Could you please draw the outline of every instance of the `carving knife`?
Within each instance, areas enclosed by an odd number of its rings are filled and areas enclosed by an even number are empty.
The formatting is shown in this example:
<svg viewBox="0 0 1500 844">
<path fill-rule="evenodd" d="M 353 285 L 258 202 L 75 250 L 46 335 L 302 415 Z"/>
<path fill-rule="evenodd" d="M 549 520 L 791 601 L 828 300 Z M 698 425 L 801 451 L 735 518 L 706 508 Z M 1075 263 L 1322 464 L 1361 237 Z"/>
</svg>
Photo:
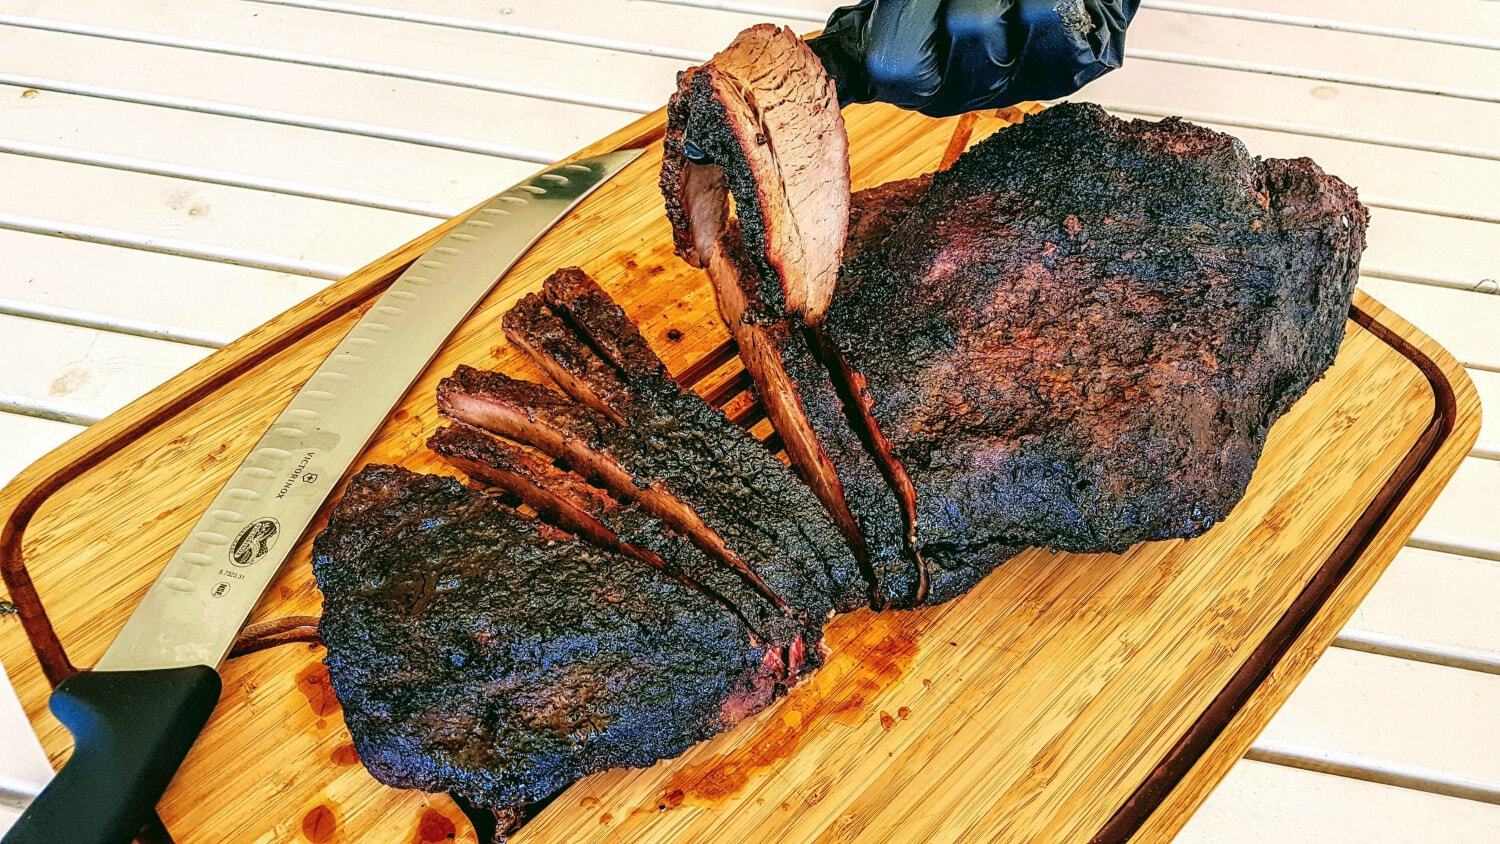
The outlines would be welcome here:
<svg viewBox="0 0 1500 844">
<path fill-rule="evenodd" d="M 201 517 L 94 668 L 66 679 L 54 690 L 49 706 L 76 739 L 73 755 L 2 840 L 7 844 L 66 841 L 78 844 L 129 842 L 141 829 L 217 703 L 222 686 L 217 670 L 251 611 L 331 491 L 450 334 L 535 241 L 587 195 L 641 154 L 639 150 L 626 150 L 551 167 L 492 198 L 442 238 L 392 283 L 342 340 L 267 430 Z"/>
</svg>

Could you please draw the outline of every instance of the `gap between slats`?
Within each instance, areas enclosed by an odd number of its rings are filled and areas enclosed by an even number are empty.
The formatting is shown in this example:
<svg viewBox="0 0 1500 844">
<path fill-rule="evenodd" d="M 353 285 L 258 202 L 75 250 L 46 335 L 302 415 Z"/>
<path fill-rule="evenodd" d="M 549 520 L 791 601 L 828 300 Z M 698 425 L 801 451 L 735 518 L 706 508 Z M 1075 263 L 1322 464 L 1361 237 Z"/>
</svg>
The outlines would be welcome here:
<svg viewBox="0 0 1500 844">
<path fill-rule="evenodd" d="M 4 229 L 84 241 L 119 247 L 195 258 L 249 267 L 331 280 L 339 279 L 351 272 L 354 267 L 287 259 L 275 255 L 172 238 L 119 231 L 100 227 L 59 222 L 20 215 L 0 213 L 0 229 Z"/>
<path fill-rule="evenodd" d="M 289 181 L 101 153 L 77 151 L 70 149 L 11 140 L 0 137 L 0 153 L 10 154 L 139 173 L 179 178 L 197 182 L 258 190 L 272 193 L 331 201 L 343 204 L 401 212 L 445 220 L 462 212 L 462 208 L 440 207 L 428 203 L 408 201 L 350 190 L 312 186 Z"/>
<path fill-rule="evenodd" d="M 1405 659 L 1453 668 L 1492 674 L 1500 674 L 1500 657 L 1482 650 L 1439 645 L 1362 629 L 1346 629 L 1338 634 L 1332 644 L 1337 647 L 1377 655 Z"/>
<path fill-rule="evenodd" d="M 591 47 L 614 51 L 677 59 L 685 62 L 700 63 L 712 56 L 712 51 L 687 50 L 617 39 L 589 36 L 533 27 L 513 26 L 465 18 L 414 11 L 385 9 L 333 0 L 244 0 L 248 2 L 277 6 L 285 6 L 437 26 Z"/>
</svg>

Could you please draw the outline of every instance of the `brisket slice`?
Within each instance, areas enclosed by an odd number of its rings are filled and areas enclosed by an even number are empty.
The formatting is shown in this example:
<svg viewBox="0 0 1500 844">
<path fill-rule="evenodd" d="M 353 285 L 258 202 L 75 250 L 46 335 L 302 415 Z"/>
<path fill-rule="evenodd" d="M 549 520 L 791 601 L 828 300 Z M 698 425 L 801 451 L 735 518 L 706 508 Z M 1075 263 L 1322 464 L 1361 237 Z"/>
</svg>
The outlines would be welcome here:
<svg viewBox="0 0 1500 844">
<path fill-rule="evenodd" d="M 1259 160 L 1233 138 L 1178 120 L 1122 122 L 1092 105 L 1063 104 L 995 134 L 940 173 L 884 238 L 847 262 L 823 331 L 878 440 L 877 457 L 902 468 L 912 481 L 918 542 L 925 557 L 946 561 L 957 555 L 1032 545 L 1079 551 L 1121 550 L 1138 541 L 1195 536 L 1226 516 L 1245 490 L 1271 424 L 1330 366 L 1342 339 L 1368 217 L 1352 189 L 1307 160 Z"/>
<path fill-rule="evenodd" d="M 382 783 L 432 792 L 447 791 L 512 819 L 591 772 L 619 766 L 647 766 L 727 728 L 770 703 L 786 680 L 778 652 L 756 647 L 741 620 L 712 599 L 639 561 L 566 536 L 520 515 L 494 497 L 465 488 L 455 480 L 374 464 L 357 475 L 314 546 L 314 572 L 325 599 L 320 628 L 332 683 L 362 762 Z"/>
<path fill-rule="evenodd" d="M 428 447 L 478 483 L 505 490 L 539 513 L 543 520 L 601 547 L 637 558 L 699 589 L 738 614 L 758 637 L 758 642 L 783 651 L 789 674 L 796 675 L 803 671 L 803 625 L 788 616 L 736 573 L 633 504 L 619 502 L 606 491 L 587 483 L 581 476 L 557 466 L 535 453 L 458 421 L 437 431 L 428 441 Z"/>
<path fill-rule="evenodd" d="M 835 288 L 846 231 L 849 191 L 848 142 L 834 84 L 811 49 L 789 29 L 768 25 L 751 26 L 706 64 L 680 72 L 677 91 L 670 100 L 661 181 L 679 254 L 696 266 L 708 266 L 719 247 L 717 242 L 727 221 L 729 192 L 733 193 L 737 213 L 756 272 L 756 284 L 747 291 L 753 301 L 772 312 L 821 316 Z M 691 142 L 720 166 L 701 166 L 691 163 L 685 144 Z"/>
<path fill-rule="evenodd" d="M 721 313 L 792 464 L 831 516 L 873 582 L 871 601 L 876 606 L 910 606 L 924 599 L 925 574 L 911 550 L 910 524 L 882 473 L 844 417 L 843 403 L 819 358 L 819 345 L 804 325 L 816 325 L 827 306 L 846 240 L 850 203 L 846 137 L 831 83 L 811 50 L 791 32 L 764 25 L 748 30 L 706 64 L 683 72 L 669 106 L 661 182 L 679 256 L 709 272 Z M 690 146 L 714 163 L 695 163 L 689 159 Z M 731 193 L 737 218 L 728 219 Z"/>
</svg>

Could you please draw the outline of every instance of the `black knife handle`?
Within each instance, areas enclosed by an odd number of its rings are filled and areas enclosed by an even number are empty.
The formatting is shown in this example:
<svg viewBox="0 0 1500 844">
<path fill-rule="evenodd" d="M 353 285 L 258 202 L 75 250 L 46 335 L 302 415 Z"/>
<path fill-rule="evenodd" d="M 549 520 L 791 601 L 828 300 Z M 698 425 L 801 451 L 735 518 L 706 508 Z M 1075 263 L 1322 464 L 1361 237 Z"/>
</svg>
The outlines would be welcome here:
<svg viewBox="0 0 1500 844">
<path fill-rule="evenodd" d="M 128 844 L 143 826 L 216 705 L 222 688 L 218 672 L 205 665 L 169 669 L 83 672 L 64 680 L 53 693 L 49 707 L 75 738 L 75 748 L 69 760 L 5 836 L 2 844 L 38 844 L 63 841 L 73 844 Z"/>
</svg>

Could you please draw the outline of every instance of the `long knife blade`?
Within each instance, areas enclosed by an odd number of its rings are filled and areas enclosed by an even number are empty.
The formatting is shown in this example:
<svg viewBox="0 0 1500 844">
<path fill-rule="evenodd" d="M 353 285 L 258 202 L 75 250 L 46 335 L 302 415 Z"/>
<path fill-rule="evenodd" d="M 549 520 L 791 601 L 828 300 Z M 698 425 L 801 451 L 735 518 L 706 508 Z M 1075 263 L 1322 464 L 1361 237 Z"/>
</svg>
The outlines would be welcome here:
<svg viewBox="0 0 1500 844">
<path fill-rule="evenodd" d="M 627 150 L 552 167 L 492 198 L 408 268 L 345 336 L 261 438 L 199 520 L 96 665 L 96 672 L 200 666 L 216 667 L 226 655 L 246 618 L 333 488 L 453 330 L 544 232 L 602 183 L 640 155 L 640 150 Z"/>
</svg>

